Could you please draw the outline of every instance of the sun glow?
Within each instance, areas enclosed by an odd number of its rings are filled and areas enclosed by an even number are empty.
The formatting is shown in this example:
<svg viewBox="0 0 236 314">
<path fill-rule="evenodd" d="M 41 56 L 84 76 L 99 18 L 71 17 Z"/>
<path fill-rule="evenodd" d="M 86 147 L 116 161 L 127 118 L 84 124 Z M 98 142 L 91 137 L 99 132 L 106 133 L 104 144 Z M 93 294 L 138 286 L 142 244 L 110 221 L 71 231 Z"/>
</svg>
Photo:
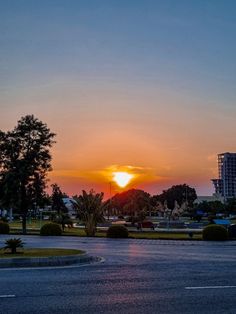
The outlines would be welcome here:
<svg viewBox="0 0 236 314">
<path fill-rule="evenodd" d="M 118 186 L 123 188 L 124 187 L 128 184 L 129 184 L 130 180 L 134 177 L 133 175 L 126 172 L 114 172 L 113 175 L 113 179 L 117 184 Z"/>
</svg>

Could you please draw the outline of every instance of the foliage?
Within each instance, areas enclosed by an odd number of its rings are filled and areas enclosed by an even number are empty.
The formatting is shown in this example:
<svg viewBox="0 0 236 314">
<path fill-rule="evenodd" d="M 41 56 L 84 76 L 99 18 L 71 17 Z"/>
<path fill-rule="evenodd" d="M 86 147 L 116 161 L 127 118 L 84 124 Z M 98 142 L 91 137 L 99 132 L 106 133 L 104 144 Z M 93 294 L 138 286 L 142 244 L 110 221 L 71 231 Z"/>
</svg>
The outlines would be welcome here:
<svg viewBox="0 0 236 314">
<path fill-rule="evenodd" d="M 62 231 L 60 225 L 56 223 L 47 223 L 43 225 L 40 230 L 40 235 L 45 236 L 60 236 L 62 235 Z"/>
<path fill-rule="evenodd" d="M 132 190 L 125 191 L 121 193 L 116 194 L 112 199 L 112 201 L 113 207 L 117 209 L 118 211 L 124 215 L 136 216 L 140 214 L 140 216 L 145 216 L 144 212 L 145 213 L 152 208 L 150 201 L 150 195 L 146 192 L 142 190 L 134 189 L 130 189 Z"/>
<path fill-rule="evenodd" d="M 195 212 L 199 211 L 206 212 L 204 213 L 215 215 L 216 213 L 220 213 L 224 212 L 225 208 L 224 204 L 221 202 L 217 200 L 215 201 L 203 201 L 200 203 L 194 206 L 194 208 Z"/>
<path fill-rule="evenodd" d="M 107 237 L 110 238 L 128 238 L 129 232 L 128 234 L 128 229 L 125 227 L 121 225 L 112 225 L 114 226 L 110 226 L 107 231 Z"/>
<path fill-rule="evenodd" d="M 138 216 L 138 220 L 139 222 L 143 222 L 146 218 L 146 211 L 144 210 L 140 211 L 139 210 Z"/>
<path fill-rule="evenodd" d="M 51 155 L 49 149 L 54 142 L 53 139 L 55 134 L 51 133 L 47 125 L 40 121 L 32 115 L 27 115 L 19 120 L 17 125 L 12 131 L 4 132 L 0 131 L 0 196 L 3 206 L 7 208 L 12 208 L 22 216 L 22 221 L 23 233 L 26 233 L 26 219 L 28 211 L 41 201 L 45 194 L 44 190 L 46 186 L 46 173 L 51 170 Z"/>
<path fill-rule="evenodd" d="M 60 216 L 54 219 L 54 223 L 55 222 L 59 224 L 61 224 L 63 232 L 65 230 L 65 226 L 67 225 L 72 228 L 73 226 L 73 222 L 70 218 L 68 214 L 61 214 Z"/>
<path fill-rule="evenodd" d="M 176 200 L 180 207 L 183 203 L 187 201 L 188 204 L 191 208 L 193 205 L 193 203 L 197 196 L 195 189 L 188 186 L 189 185 L 184 184 L 182 185 L 175 185 L 168 189 L 163 191 L 162 194 L 154 196 L 154 199 L 156 199 L 156 201 L 160 201 L 163 205 L 166 201 L 167 203 L 167 207 L 170 209 L 174 209 Z"/>
<path fill-rule="evenodd" d="M 83 190 L 81 195 L 72 197 L 77 201 L 78 205 L 78 215 L 79 219 L 85 223 L 85 231 L 88 237 L 89 236 L 95 236 L 96 229 L 97 225 L 97 223 L 105 221 L 104 220 L 104 214 L 107 205 L 103 202 L 103 198 L 104 194 L 102 193 L 96 193 L 96 192 L 92 190 L 88 193 L 87 192 Z"/>
<path fill-rule="evenodd" d="M 229 214 L 236 214 L 236 198 L 230 198 L 232 199 L 228 199 L 225 206 L 225 211 Z"/>
<path fill-rule="evenodd" d="M 68 211 L 68 210 L 63 201 L 64 194 L 62 192 L 60 188 L 57 184 L 53 184 L 51 185 L 52 189 L 51 201 L 52 203 L 52 210 L 54 210 L 58 212 L 59 213 L 67 213 Z"/>
<path fill-rule="evenodd" d="M 1 217 L 0 220 L 0 222 L 7 222 L 8 224 L 8 218 L 6 217 Z"/>
<path fill-rule="evenodd" d="M 207 226 L 203 229 L 202 238 L 203 236 L 203 240 L 210 241 L 224 241 L 228 239 L 228 235 L 227 230 L 226 228 L 220 225 L 212 224 Z"/>
<path fill-rule="evenodd" d="M 4 250 L 10 249 L 11 250 L 11 254 L 15 254 L 17 250 L 17 248 L 23 248 L 24 244 L 20 238 L 13 238 L 9 239 L 5 241 L 5 245 Z"/>
<path fill-rule="evenodd" d="M 126 218 L 126 222 L 130 223 L 134 226 L 136 223 L 140 222 L 140 218 L 137 216 L 129 216 Z"/>
<path fill-rule="evenodd" d="M 1 221 L 0 222 L 0 234 L 9 234 L 10 228 L 9 229 L 9 224 L 5 222 Z"/>
<path fill-rule="evenodd" d="M 214 220 L 217 218 L 215 215 L 208 215 L 207 219 L 210 225 L 211 224 L 215 224 Z"/>
</svg>

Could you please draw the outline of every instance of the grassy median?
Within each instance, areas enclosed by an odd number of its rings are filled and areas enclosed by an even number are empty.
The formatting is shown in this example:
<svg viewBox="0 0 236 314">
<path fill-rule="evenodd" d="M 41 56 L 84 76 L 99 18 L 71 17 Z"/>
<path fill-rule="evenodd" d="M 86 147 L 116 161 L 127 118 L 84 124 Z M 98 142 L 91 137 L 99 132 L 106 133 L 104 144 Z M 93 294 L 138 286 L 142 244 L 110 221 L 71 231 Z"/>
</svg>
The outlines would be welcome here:
<svg viewBox="0 0 236 314">
<path fill-rule="evenodd" d="M 0 252 L 0 258 L 29 258 L 45 257 L 62 256 L 66 256 L 82 254 L 84 253 L 84 251 L 73 249 L 43 248 L 26 248 L 24 249 L 20 249 L 18 250 L 19 252 L 15 254 L 11 254 L 9 251 L 1 249 Z"/>
<path fill-rule="evenodd" d="M 158 231 L 152 232 L 130 231 L 129 234 L 129 238 L 140 239 L 150 239 L 183 240 L 202 240 L 202 234 L 200 233 L 192 233 L 192 237 L 190 237 L 188 233 L 184 232 L 178 231 L 180 232 L 175 232 L 173 233 L 172 231 L 168 232 L 167 231 L 163 232 Z M 65 230 L 62 235 L 65 236 L 71 236 L 86 237 L 85 229 L 81 228 L 65 228 Z M 22 233 L 21 226 L 20 222 L 15 222 L 10 224 L 10 234 L 19 235 L 23 234 Z M 38 223 L 34 223 L 32 224 L 28 224 L 27 233 L 29 235 L 39 235 L 39 232 Z M 98 237 L 106 237 L 106 232 L 107 231 L 101 230 L 97 231 L 95 236 Z"/>
</svg>

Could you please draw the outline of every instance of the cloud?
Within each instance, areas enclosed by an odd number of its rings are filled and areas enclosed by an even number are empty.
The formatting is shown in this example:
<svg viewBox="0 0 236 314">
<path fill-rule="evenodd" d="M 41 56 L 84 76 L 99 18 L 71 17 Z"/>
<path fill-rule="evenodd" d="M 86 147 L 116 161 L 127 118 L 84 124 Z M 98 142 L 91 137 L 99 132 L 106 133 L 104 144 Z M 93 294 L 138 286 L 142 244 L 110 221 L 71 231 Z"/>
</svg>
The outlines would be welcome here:
<svg viewBox="0 0 236 314">
<path fill-rule="evenodd" d="M 165 182 L 169 181 L 170 177 L 157 173 L 157 170 L 151 167 L 147 167 L 136 165 L 123 165 L 113 164 L 102 169 L 86 170 L 77 170 L 65 169 L 55 170 L 49 175 L 51 181 L 66 182 L 72 182 L 75 184 L 97 184 L 102 186 L 114 181 L 114 172 L 127 172 L 133 176 L 132 180 L 130 181 L 129 188 L 134 188 L 143 184 L 151 184 L 155 183 L 160 184 L 161 182 Z"/>
</svg>

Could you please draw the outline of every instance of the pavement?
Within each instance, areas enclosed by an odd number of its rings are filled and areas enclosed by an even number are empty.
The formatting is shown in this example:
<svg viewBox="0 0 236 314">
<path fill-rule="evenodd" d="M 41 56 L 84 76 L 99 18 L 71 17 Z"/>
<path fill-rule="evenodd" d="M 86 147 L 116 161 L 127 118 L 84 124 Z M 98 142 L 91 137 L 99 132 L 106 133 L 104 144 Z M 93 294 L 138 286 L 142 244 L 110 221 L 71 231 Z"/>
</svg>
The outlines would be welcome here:
<svg viewBox="0 0 236 314">
<path fill-rule="evenodd" d="M 168 313 L 172 314 L 199 313 L 212 313 L 216 314 L 229 313 L 236 313 L 235 295 L 236 291 L 236 241 L 219 242 L 125 239 L 62 237 L 21 236 L 28 247 L 50 247 L 73 248 L 86 250 L 89 255 L 101 256 L 105 259 L 103 263 L 96 263 L 84 266 L 78 265 L 54 268 L 10 269 L 0 270 L 0 293 L 1 313 L 9 314 L 18 313 L 82 313 Z M 0 235 L 0 248 L 9 236 Z"/>
</svg>

